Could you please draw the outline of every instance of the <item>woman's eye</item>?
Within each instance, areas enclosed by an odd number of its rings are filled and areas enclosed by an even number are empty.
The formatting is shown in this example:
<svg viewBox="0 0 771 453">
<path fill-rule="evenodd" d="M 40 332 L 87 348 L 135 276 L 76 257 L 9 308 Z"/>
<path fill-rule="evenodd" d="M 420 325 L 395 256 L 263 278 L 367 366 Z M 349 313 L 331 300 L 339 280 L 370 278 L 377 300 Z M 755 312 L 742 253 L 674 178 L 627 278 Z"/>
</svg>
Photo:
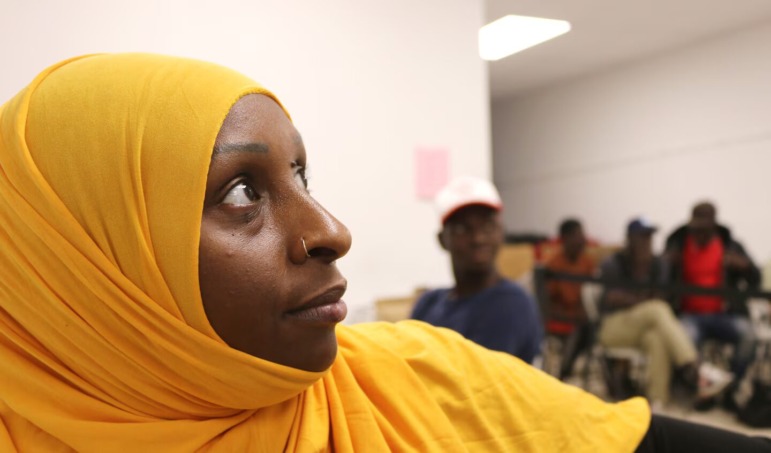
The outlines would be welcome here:
<svg viewBox="0 0 771 453">
<path fill-rule="evenodd" d="M 307 190 L 308 187 L 308 178 L 306 175 L 306 168 L 297 164 L 294 168 L 295 174 L 294 176 L 297 183 Z"/>
<path fill-rule="evenodd" d="M 239 182 L 226 194 L 223 200 L 223 203 L 237 206 L 250 204 L 257 200 L 258 197 L 253 188 L 244 182 Z"/>
</svg>

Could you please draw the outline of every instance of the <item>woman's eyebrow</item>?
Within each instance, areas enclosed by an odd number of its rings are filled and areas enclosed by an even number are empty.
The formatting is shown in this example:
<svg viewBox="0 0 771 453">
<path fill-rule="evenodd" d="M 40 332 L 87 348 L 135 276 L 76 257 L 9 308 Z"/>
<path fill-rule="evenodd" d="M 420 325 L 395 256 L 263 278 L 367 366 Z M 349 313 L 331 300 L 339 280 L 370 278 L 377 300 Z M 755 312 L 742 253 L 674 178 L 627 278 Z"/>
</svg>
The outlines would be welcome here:
<svg viewBox="0 0 771 453">
<path fill-rule="evenodd" d="M 228 143 L 214 146 L 214 153 L 217 154 L 232 152 L 244 152 L 267 153 L 269 149 L 268 145 L 260 142 L 252 142 L 250 143 Z"/>
</svg>

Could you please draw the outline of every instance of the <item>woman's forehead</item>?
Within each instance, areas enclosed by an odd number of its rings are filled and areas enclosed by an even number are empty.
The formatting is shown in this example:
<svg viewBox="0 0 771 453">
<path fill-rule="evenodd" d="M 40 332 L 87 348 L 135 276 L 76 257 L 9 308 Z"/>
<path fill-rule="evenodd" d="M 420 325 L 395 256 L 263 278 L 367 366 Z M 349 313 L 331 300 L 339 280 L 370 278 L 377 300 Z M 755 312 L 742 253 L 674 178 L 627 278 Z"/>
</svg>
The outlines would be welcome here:
<svg viewBox="0 0 771 453">
<path fill-rule="evenodd" d="M 214 149 L 215 155 L 231 152 L 254 152 L 265 153 L 269 151 L 271 147 L 279 144 L 304 151 L 303 140 L 282 107 L 268 96 L 257 94 L 251 94 L 243 97 L 236 102 L 228 113 L 216 138 Z"/>
</svg>

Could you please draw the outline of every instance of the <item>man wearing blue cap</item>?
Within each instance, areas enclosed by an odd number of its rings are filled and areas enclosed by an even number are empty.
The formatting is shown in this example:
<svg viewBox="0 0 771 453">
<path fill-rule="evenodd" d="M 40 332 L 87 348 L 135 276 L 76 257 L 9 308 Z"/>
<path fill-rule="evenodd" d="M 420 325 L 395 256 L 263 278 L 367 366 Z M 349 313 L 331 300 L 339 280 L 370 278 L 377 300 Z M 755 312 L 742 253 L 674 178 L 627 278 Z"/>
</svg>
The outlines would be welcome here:
<svg viewBox="0 0 771 453">
<path fill-rule="evenodd" d="M 655 409 L 667 403 L 669 396 L 669 386 L 674 367 L 686 381 L 695 388 L 698 380 L 698 398 L 707 398 L 722 390 L 732 378 L 707 364 L 697 367 L 697 352 L 693 343 L 675 316 L 670 306 L 656 288 L 624 286 L 624 283 L 656 285 L 666 283 L 669 274 L 666 262 L 652 252 L 652 237 L 657 228 L 643 218 L 635 218 L 627 224 L 625 248 L 607 259 L 601 266 L 601 277 L 609 281 L 602 296 L 600 307 L 603 316 L 598 340 L 607 347 L 630 347 L 642 349 L 648 359 L 648 380 L 646 384 L 646 394 Z"/>
</svg>

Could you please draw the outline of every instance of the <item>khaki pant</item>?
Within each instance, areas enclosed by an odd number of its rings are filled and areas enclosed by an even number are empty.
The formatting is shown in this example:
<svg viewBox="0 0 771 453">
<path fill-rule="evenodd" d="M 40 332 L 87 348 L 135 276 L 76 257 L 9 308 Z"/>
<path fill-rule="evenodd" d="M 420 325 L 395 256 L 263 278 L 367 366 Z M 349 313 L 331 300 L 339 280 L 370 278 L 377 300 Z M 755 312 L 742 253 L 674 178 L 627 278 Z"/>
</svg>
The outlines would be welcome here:
<svg viewBox="0 0 771 453">
<path fill-rule="evenodd" d="M 641 349 L 648 357 L 648 372 L 647 395 L 651 401 L 667 402 L 669 395 L 669 388 L 672 372 L 672 365 L 680 366 L 695 362 L 697 358 L 697 352 L 692 342 L 666 302 L 659 300 L 650 300 L 608 315 L 603 318 L 599 334 L 599 342 L 606 347 L 632 347 Z"/>
</svg>

